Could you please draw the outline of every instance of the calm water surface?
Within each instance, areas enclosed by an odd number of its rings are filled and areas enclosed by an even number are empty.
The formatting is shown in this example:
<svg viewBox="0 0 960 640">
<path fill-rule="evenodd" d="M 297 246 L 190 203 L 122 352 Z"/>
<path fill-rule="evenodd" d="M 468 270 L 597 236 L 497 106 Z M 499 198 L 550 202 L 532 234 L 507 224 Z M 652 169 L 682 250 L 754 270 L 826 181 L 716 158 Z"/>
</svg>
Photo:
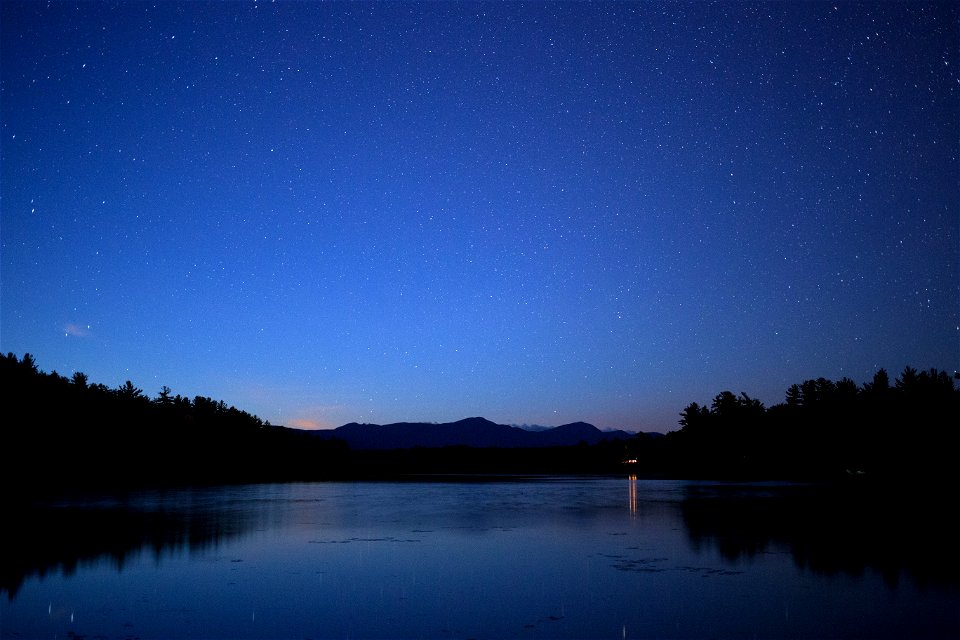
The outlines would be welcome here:
<svg viewBox="0 0 960 640">
<path fill-rule="evenodd" d="M 901 505 L 834 504 L 805 487 L 707 484 L 625 478 L 538 478 L 493 482 L 434 482 L 281 484 L 153 492 L 62 501 L 15 515 L 19 521 L 4 524 L 0 638 L 847 638 L 960 637 L 960 582 L 957 578 L 957 553 L 946 534 L 925 532 L 915 513 L 901 518 Z"/>
</svg>

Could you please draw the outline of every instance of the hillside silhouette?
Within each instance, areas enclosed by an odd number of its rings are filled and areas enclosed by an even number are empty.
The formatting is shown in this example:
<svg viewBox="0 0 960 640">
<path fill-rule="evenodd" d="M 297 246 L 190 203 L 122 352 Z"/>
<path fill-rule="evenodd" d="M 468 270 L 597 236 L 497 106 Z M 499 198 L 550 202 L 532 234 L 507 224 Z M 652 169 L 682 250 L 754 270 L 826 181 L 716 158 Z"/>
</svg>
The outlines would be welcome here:
<svg viewBox="0 0 960 640">
<path fill-rule="evenodd" d="M 668 434 L 605 432 L 581 422 L 535 432 L 474 417 L 451 423 L 350 424 L 324 433 L 274 426 L 246 412 L 207 397 L 186 398 L 163 386 L 153 399 L 129 381 L 116 388 L 90 382 L 83 372 L 69 378 L 40 370 L 30 354 L 0 356 L 0 383 L 4 389 L 3 426 L 0 430 L 0 479 L 8 496 L 35 490 L 60 490 L 94 486 L 127 487 L 154 485 L 395 477 L 421 474 L 630 473 L 649 477 L 751 479 L 955 482 L 952 476 L 957 454 L 960 393 L 953 377 L 938 369 L 917 370 L 907 366 L 893 382 L 882 368 L 862 386 L 846 378 L 836 382 L 820 378 L 793 385 L 786 392 L 784 402 L 768 407 L 745 393 L 720 392 L 708 406 L 692 402 L 680 414 L 679 429 Z"/>
<path fill-rule="evenodd" d="M 95 486 L 126 486 L 308 479 L 334 472 L 324 466 L 340 459 L 338 454 L 347 448 L 342 441 L 317 441 L 301 431 L 273 426 L 244 411 L 204 396 L 186 398 L 164 386 L 153 399 L 129 381 L 115 389 L 90 382 L 85 374 L 77 372 L 70 378 L 40 371 L 30 353 L 19 359 L 13 354 L 0 357 L 0 383 L 4 389 L 3 426 L 0 430 L 0 472 L 4 489 L 65 489 Z"/>
<path fill-rule="evenodd" d="M 605 441 L 630 438 L 633 434 L 621 430 L 605 432 L 590 424 L 579 422 L 531 432 L 519 427 L 498 424 L 481 417 L 473 417 L 450 423 L 397 423 L 385 425 L 351 423 L 332 430 L 314 432 L 316 437 L 324 439 L 340 439 L 356 450 L 384 450 L 417 447 L 433 448 L 454 446 L 520 448 L 533 448 L 571 446 L 583 443 L 592 445 Z"/>
</svg>

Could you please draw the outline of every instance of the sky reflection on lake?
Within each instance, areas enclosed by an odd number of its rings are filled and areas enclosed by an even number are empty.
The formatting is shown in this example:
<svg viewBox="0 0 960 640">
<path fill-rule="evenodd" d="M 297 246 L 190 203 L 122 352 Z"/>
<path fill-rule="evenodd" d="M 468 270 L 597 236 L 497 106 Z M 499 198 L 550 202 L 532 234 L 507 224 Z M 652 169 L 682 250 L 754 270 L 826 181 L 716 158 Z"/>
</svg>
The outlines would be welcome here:
<svg viewBox="0 0 960 640">
<path fill-rule="evenodd" d="M 952 637 L 960 635 L 956 549 L 946 545 L 917 554 L 890 548 L 877 558 L 881 545 L 860 540 L 858 555 L 850 552 L 853 537 L 865 534 L 836 519 L 851 507 L 825 504 L 821 496 L 797 487 L 710 484 L 616 478 L 537 478 L 495 482 L 329 483 L 249 486 L 146 493 L 59 503 L 18 515 L 18 523 L 5 527 L 0 638 L 20 637 L 191 638 L 429 638 Z M 832 529 L 839 549 L 830 550 Z"/>
</svg>

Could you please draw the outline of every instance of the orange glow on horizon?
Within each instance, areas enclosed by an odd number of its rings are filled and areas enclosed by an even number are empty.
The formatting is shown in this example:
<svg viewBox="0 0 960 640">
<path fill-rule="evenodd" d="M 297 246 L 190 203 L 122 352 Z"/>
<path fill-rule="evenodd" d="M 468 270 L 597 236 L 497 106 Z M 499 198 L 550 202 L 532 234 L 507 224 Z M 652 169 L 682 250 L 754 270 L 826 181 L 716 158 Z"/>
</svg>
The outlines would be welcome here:
<svg viewBox="0 0 960 640">
<path fill-rule="evenodd" d="M 332 427 L 328 424 L 305 418 L 299 418 L 290 420 L 287 426 L 294 428 L 308 430 L 320 430 L 331 429 Z"/>
</svg>

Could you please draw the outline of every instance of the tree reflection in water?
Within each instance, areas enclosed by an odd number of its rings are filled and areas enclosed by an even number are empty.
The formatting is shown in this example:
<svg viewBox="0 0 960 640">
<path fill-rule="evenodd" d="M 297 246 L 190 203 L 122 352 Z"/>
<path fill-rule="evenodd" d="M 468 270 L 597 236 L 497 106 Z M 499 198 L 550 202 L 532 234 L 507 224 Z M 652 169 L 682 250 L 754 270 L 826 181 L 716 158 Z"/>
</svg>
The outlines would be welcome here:
<svg viewBox="0 0 960 640">
<path fill-rule="evenodd" d="M 951 514 L 953 507 L 914 489 L 880 491 L 855 487 L 774 486 L 759 484 L 694 484 L 689 486 L 680 507 L 688 537 L 696 548 L 714 546 L 725 559 L 739 560 L 780 547 L 789 551 L 799 568 L 827 575 L 840 574 L 859 575 L 870 569 L 880 572 L 888 584 L 895 586 L 902 576 L 907 576 L 920 585 L 960 586 L 960 556 L 956 541 L 960 539 L 960 528 Z"/>
<path fill-rule="evenodd" d="M 262 518 L 262 512 L 240 508 L 231 509 L 209 498 L 217 489 L 197 489 L 139 493 L 122 496 L 96 496 L 27 504 L 8 505 L 3 516 L 5 524 L 0 530 L 0 596 L 5 592 L 12 601 L 25 580 L 33 576 L 43 577 L 56 571 L 70 577 L 80 566 L 97 564 L 109 559 L 118 571 L 141 554 L 149 552 L 158 560 L 188 551 L 197 551 L 218 546 L 254 528 Z"/>
</svg>

